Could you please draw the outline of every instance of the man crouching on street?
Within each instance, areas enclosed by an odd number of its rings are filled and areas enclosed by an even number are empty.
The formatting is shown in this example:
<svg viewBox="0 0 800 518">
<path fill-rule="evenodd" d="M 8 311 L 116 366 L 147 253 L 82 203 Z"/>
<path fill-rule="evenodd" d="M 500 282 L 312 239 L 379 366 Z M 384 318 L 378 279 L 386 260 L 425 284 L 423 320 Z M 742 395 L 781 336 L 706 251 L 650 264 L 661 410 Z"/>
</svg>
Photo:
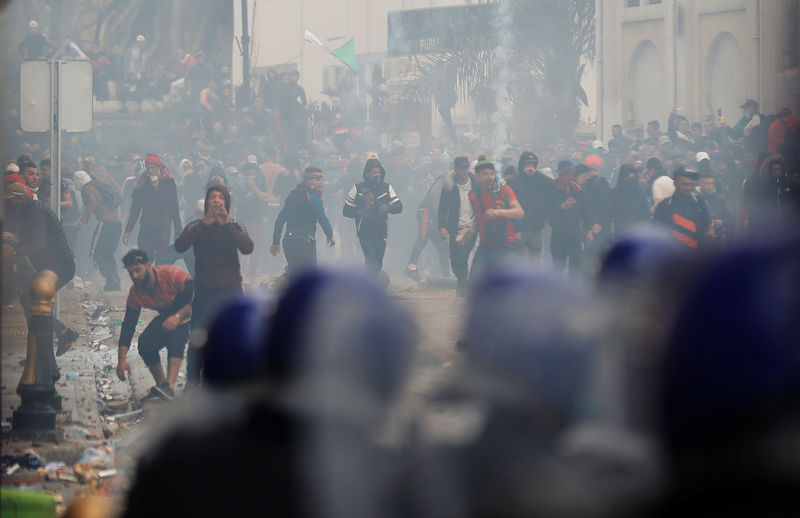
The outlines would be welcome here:
<svg viewBox="0 0 800 518">
<path fill-rule="evenodd" d="M 189 324 L 194 287 L 193 282 L 189 275 L 179 268 L 171 265 L 152 266 L 146 253 L 138 249 L 132 249 L 121 259 L 133 283 L 128 295 L 125 316 L 122 324 L 119 342 L 117 374 L 121 380 L 126 381 L 126 371 L 129 376 L 132 370 L 126 358 L 142 308 L 157 310 L 160 314 L 151 321 L 139 338 L 138 347 L 140 355 L 150 371 L 156 383 L 146 398 L 150 397 L 171 400 L 174 396 L 174 389 L 189 334 Z M 159 352 L 162 347 L 167 347 L 168 364 L 166 377 L 160 361 Z"/>
</svg>

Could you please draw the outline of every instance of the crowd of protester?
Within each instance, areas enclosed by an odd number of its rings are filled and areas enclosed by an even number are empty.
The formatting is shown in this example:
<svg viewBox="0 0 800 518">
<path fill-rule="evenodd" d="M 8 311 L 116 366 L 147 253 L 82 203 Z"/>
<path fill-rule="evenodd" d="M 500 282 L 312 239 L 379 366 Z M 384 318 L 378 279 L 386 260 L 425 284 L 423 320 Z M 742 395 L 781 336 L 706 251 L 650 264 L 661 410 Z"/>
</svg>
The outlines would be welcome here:
<svg viewBox="0 0 800 518">
<path fill-rule="evenodd" d="M 625 130 L 618 124 L 608 144 L 590 138 L 502 149 L 490 158 L 480 142 L 428 139 L 413 148 L 398 142 L 386 149 L 345 111 L 310 107 L 296 74 L 269 73 L 248 103 L 198 55 L 181 54 L 181 102 L 193 107 L 183 127 L 169 141 L 151 143 L 160 152 L 96 149 L 78 139 L 65 150 L 60 188 L 52 190 L 52 165 L 46 150 L 12 127 L 4 186 L 5 210 L 4 269 L 4 299 L 25 298 L 23 286 L 40 269 L 56 271 L 60 288 L 99 272 L 107 291 L 121 291 L 120 263 L 133 282 L 121 333 L 117 375 L 130 374 L 127 354 L 140 309 L 156 309 L 160 314 L 140 337 L 138 350 L 156 381 L 150 397 L 170 399 L 188 340 L 187 372 L 191 387 L 210 381 L 221 389 L 219 406 L 240 405 L 241 413 L 199 428 L 181 429 L 143 459 L 125 511 L 129 515 L 250 514 L 266 505 L 283 515 L 604 516 L 621 510 L 634 515 L 671 515 L 700 510 L 735 516 L 763 505 L 781 509 L 798 480 L 794 463 L 771 472 L 778 453 L 764 446 L 796 432 L 797 364 L 795 359 L 797 296 L 798 252 L 796 236 L 800 214 L 800 123 L 786 107 L 773 116 L 758 113 L 756 101 L 745 101 L 741 120 L 731 127 L 718 117 L 692 124 L 677 108 L 669 116 L 664 134 L 658 121 Z M 456 293 L 470 296 L 458 365 L 445 389 L 415 415 L 404 438 L 388 446 L 377 439 L 405 379 L 417 339 L 410 316 L 374 282 L 382 270 L 401 271 L 418 282 L 426 271 L 423 252 L 430 240 L 435 252 L 427 261 L 445 277 L 456 276 Z M 291 280 L 276 302 L 238 300 L 237 316 L 211 323 L 214 312 L 285 270 L 275 257 L 282 246 Z M 467 421 L 462 436 L 439 437 L 425 425 L 442 407 Z M 316 269 L 315 226 L 321 226 L 329 246 L 320 263 L 365 263 L 367 274 Z M 147 78 L 146 38 L 135 43 L 125 69 Z M 55 325 L 62 353 L 76 337 L 72 330 Z M 236 468 L 243 457 L 261 468 L 259 477 Z M 60 194 L 60 218 L 49 208 L 51 191 Z M 745 488 L 735 499 L 705 497 Z M 35 57 L 37 37 L 19 49 Z M 166 373 L 157 354 L 160 347 L 168 348 Z M 510 259 L 524 266 L 501 267 Z"/>
</svg>

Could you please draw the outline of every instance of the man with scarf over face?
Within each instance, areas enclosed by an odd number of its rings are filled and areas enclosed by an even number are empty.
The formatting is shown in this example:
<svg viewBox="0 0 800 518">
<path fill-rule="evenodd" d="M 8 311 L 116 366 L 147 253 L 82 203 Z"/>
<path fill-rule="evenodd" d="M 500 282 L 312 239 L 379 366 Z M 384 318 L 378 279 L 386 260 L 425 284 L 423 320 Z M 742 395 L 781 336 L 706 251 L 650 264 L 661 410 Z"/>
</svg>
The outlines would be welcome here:
<svg viewBox="0 0 800 518">
<path fill-rule="evenodd" d="M 192 306 L 191 341 L 187 357 L 187 381 L 191 384 L 199 384 L 202 367 L 202 355 L 199 349 L 202 345 L 196 342 L 197 336 L 205 334 L 195 332 L 207 329 L 209 321 L 217 309 L 230 299 L 243 295 L 241 269 L 238 253 L 251 254 L 255 246 L 244 227 L 230 219 L 231 198 L 228 189 L 222 185 L 215 185 L 208 188 L 205 199 L 203 219 L 190 222 L 175 241 L 176 252 L 183 253 L 193 246 L 195 258 L 195 291 Z"/>
<path fill-rule="evenodd" d="M 154 264 L 161 264 L 167 254 L 171 235 L 170 222 L 176 235 L 180 234 L 182 226 L 175 180 L 163 162 L 155 154 L 146 156 L 145 163 L 146 169 L 139 177 L 131 195 L 132 200 L 130 212 L 122 239 L 124 245 L 129 245 L 130 235 L 141 214 L 140 229 L 138 239 L 138 248 L 145 251 Z"/>
<path fill-rule="evenodd" d="M 325 214 L 321 198 L 322 192 L 323 172 L 319 167 L 310 166 L 305 169 L 302 182 L 288 195 L 283 207 L 275 222 L 272 244 L 270 248 L 270 253 L 273 257 L 277 255 L 280 249 L 281 236 L 285 225 L 287 229 L 286 234 L 283 239 L 283 246 L 288 265 L 289 273 L 293 276 L 308 268 L 314 268 L 316 264 L 316 244 L 315 235 L 317 222 L 321 226 L 326 236 L 328 245 L 333 247 L 335 243 L 330 222 Z"/>
<path fill-rule="evenodd" d="M 355 219 L 357 234 L 364 254 L 367 271 L 372 274 L 377 275 L 382 269 L 388 231 L 388 214 L 398 214 L 402 212 L 402 204 L 391 184 L 385 182 L 385 171 L 378 158 L 371 158 L 366 161 L 363 173 L 363 181 L 353 186 L 347 195 L 343 211 L 344 217 Z"/>
<path fill-rule="evenodd" d="M 558 165 L 557 196 L 555 196 L 549 221 L 552 228 L 551 245 L 551 251 L 554 268 L 558 271 L 564 271 L 568 261 L 569 273 L 574 274 L 581 272 L 582 256 L 583 252 L 582 247 L 583 236 L 581 207 L 582 189 L 574 180 L 574 169 L 572 163 L 568 160 L 561 160 Z"/>
<path fill-rule="evenodd" d="M 477 279 L 488 270 L 509 257 L 512 251 L 512 246 L 516 241 L 516 230 L 514 221 L 524 218 L 525 214 L 512 188 L 507 185 L 501 185 L 496 178 L 495 165 L 482 154 L 475 168 L 476 181 L 469 198 L 475 214 L 471 229 L 479 235 L 479 245 L 473 259 L 469 274 L 470 281 Z"/>
</svg>

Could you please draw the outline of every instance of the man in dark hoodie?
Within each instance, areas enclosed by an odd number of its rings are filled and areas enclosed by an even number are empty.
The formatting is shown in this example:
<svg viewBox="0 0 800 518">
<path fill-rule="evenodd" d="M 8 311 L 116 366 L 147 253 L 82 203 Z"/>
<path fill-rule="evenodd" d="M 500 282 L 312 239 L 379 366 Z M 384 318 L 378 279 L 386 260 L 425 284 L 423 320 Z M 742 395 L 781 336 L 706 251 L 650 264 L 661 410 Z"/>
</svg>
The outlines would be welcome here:
<svg viewBox="0 0 800 518">
<path fill-rule="evenodd" d="M 555 182 L 537 170 L 538 164 L 538 157 L 530 151 L 525 151 L 520 155 L 519 164 L 519 175 L 509 183 L 524 211 L 525 215 L 518 225 L 518 229 L 521 234 L 521 245 L 529 257 L 537 261 L 541 260 L 542 244 L 542 230 L 552 209 L 551 205 L 555 195 Z"/>
<path fill-rule="evenodd" d="M 270 253 L 274 258 L 280 250 L 281 235 L 285 224 L 287 229 L 283 242 L 284 251 L 287 261 L 290 275 L 295 275 L 304 269 L 316 267 L 316 244 L 315 235 L 317 222 L 321 226 L 326 236 L 328 245 L 332 247 L 336 244 L 330 223 L 325 213 L 321 198 L 322 191 L 323 173 L 319 167 L 310 166 L 305 169 L 302 182 L 288 195 L 281 211 L 276 219 Z"/>
<path fill-rule="evenodd" d="M 402 212 L 402 203 L 391 184 L 385 182 L 385 171 L 378 158 L 369 158 L 366 163 L 363 173 L 363 181 L 353 186 L 347 195 L 343 209 L 343 216 L 355 219 L 357 234 L 363 251 L 368 272 L 377 275 L 382 269 L 388 231 L 388 214 L 398 214 Z"/>
<path fill-rule="evenodd" d="M 241 269 L 238 253 L 249 254 L 253 252 L 254 244 L 244 227 L 230 219 L 231 198 L 228 189 L 222 185 L 215 185 L 208 188 L 205 198 L 204 211 L 205 216 L 188 224 L 175 242 L 176 252 L 183 253 L 193 246 L 195 258 L 195 291 L 192 306 L 192 337 L 197 335 L 196 330 L 206 330 L 209 318 L 222 304 L 234 297 L 243 295 Z M 200 347 L 193 337 L 187 355 L 187 382 L 194 384 L 199 383 L 202 368 Z"/>
<path fill-rule="evenodd" d="M 592 260 L 600 256 L 611 237 L 612 203 L 612 192 L 606 179 L 600 176 L 596 168 L 580 163 L 576 168 L 575 177 L 579 176 L 579 168 L 586 171 L 587 179 L 583 185 L 582 208 L 585 259 Z"/>
</svg>

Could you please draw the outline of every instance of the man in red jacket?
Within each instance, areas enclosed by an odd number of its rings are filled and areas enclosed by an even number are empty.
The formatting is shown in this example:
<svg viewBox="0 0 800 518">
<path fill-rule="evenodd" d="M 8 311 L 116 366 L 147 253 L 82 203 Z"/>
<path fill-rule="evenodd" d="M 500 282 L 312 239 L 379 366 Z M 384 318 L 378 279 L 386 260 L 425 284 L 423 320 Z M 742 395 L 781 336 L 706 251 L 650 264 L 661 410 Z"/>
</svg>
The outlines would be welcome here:
<svg viewBox="0 0 800 518">
<path fill-rule="evenodd" d="M 231 198 L 228 189 L 222 185 L 215 185 L 208 188 L 205 199 L 204 212 L 205 216 L 188 224 L 175 242 L 176 252 L 183 253 L 193 246 L 195 258 L 195 291 L 192 306 L 192 337 L 198 336 L 195 331 L 207 329 L 209 319 L 222 304 L 235 297 L 243 295 L 241 269 L 238 253 L 251 254 L 254 249 L 254 244 L 244 227 L 230 219 Z M 197 384 L 200 380 L 202 368 L 200 349 L 201 345 L 192 338 L 187 356 L 187 381 L 191 384 Z"/>
</svg>

